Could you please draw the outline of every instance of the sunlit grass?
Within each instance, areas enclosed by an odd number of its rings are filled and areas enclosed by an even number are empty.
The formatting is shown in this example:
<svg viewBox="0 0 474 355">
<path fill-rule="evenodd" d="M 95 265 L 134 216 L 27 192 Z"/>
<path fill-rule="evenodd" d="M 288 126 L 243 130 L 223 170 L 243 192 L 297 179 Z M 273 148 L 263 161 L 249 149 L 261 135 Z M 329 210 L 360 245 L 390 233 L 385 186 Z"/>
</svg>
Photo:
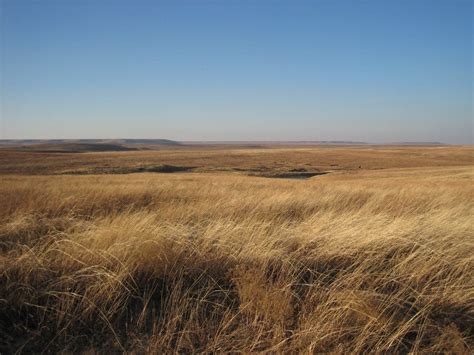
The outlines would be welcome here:
<svg viewBox="0 0 474 355">
<path fill-rule="evenodd" d="M 248 352 L 261 351 L 284 352 L 447 352 L 469 353 L 473 348 L 474 307 L 473 172 L 471 168 L 407 169 L 321 176 L 303 181 L 295 181 L 241 176 L 233 174 L 148 174 L 93 176 L 5 176 L 0 178 L 0 234 L 1 252 L 0 313 L 0 348 L 4 351 L 81 351 L 210 352 Z"/>
</svg>

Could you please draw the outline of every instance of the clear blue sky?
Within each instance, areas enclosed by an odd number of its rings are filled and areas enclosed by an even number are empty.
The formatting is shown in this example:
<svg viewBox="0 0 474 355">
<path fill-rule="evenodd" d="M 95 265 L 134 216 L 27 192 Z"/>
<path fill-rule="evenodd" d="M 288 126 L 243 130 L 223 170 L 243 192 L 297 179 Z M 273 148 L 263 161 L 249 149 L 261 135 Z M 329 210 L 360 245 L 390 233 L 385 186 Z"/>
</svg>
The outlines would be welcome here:
<svg viewBox="0 0 474 355">
<path fill-rule="evenodd" d="M 355 0 L 231 1 L 59 0 L 1 0 L 1 138 L 164 138 L 182 140 L 357 140 L 375 142 L 408 141 L 440 141 L 448 143 L 472 143 L 473 131 L 473 2 L 469 0 Z"/>
</svg>

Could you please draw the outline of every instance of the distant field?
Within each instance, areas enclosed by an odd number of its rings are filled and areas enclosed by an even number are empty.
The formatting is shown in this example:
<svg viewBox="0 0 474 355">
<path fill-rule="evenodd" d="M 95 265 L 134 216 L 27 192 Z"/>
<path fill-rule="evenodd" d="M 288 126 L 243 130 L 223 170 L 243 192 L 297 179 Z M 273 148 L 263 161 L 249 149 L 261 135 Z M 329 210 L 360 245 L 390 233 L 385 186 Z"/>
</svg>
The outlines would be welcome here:
<svg viewBox="0 0 474 355">
<path fill-rule="evenodd" d="M 366 146 L 271 147 L 187 146 L 163 149 L 114 152 L 58 153 L 1 149 L 0 159 L 0 353 L 28 352 L 176 352 L 365 353 L 470 353 L 474 352 L 474 148 L 451 146 L 426 147 Z"/>
<path fill-rule="evenodd" d="M 197 172 L 283 172 L 296 169 L 303 169 L 307 171 L 345 171 L 373 169 L 448 166 L 467 166 L 474 165 L 474 146 L 435 146 L 431 147 L 407 146 L 332 146 L 300 147 L 262 146 L 256 147 L 219 145 L 213 146 L 173 146 L 149 145 L 147 150 L 127 151 L 89 152 L 78 154 L 45 152 L 43 148 L 38 151 L 30 151 L 20 148 L 0 149 L 0 174 L 60 174 L 69 173 L 140 172 L 139 168 L 147 169 L 167 165 L 192 169 Z"/>
</svg>

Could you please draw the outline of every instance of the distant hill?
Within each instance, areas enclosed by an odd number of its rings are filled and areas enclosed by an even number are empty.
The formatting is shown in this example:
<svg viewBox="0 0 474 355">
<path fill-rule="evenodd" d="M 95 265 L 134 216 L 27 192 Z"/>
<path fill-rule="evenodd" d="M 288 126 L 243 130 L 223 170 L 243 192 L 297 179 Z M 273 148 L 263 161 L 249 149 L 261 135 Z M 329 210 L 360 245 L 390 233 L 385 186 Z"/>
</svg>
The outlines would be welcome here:
<svg viewBox="0 0 474 355">
<path fill-rule="evenodd" d="M 163 139 L 112 139 L 108 140 L 104 139 L 88 139 L 66 140 L 55 139 L 53 140 L 45 140 L 28 139 L 24 140 L 0 140 L 0 148 L 21 151 L 59 153 L 72 153 L 95 152 L 132 151 L 144 149 L 150 149 L 151 147 L 170 146 L 178 146 L 181 144 L 174 141 Z"/>
<path fill-rule="evenodd" d="M 12 147 L 16 150 L 26 151 L 57 153 L 70 153 L 93 152 L 98 152 L 121 151 L 133 151 L 138 149 L 115 144 L 84 143 L 59 143 L 55 144 L 40 144 L 16 145 Z"/>
<path fill-rule="evenodd" d="M 45 144 L 49 145 L 66 144 L 125 144 L 129 145 L 138 144 L 147 145 L 145 144 L 156 145 L 180 145 L 181 143 L 175 141 L 164 139 L 52 139 L 48 140 L 36 139 L 30 139 L 10 140 L 0 140 L 0 145 L 24 145 Z"/>
<path fill-rule="evenodd" d="M 367 145 L 371 143 L 356 141 L 184 141 L 181 143 L 188 144 L 202 145 L 213 144 L 236 145 Z"/>
<path fill-rule="evenodd" d="M 120 139 L 112 141 L 115 142 L 123 144 L 150 144 L 169 145 L 181 145 L 181 143 L 176 141 L 164 139 Z"/>
<path fill-rule="evenodd" d="M 430 145 L 439 146 L 437 145 L 443 146 L 447 144 L 440 142 L 418 142 L 414 141 L 416 142 L 394 142 L 388 143 L 386 144 L 393 145 L 422 145 L 427 146 L 425 145 L 432 146 Z"/>
</svg>

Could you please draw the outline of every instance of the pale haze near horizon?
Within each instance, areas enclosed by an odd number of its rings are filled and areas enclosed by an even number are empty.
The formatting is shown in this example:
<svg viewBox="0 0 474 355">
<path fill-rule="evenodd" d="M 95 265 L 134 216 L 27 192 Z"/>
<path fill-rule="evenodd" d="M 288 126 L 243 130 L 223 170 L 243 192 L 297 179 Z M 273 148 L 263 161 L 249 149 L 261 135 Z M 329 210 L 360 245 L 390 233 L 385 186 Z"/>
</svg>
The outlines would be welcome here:
<svg viewBox="0 0 474 355">
<path fill-rule="evenodd" d="M 86 0 L 58 1 L 2 0 L 1 5 L 1 139 L 108 138 L 161 138 L 185 141 L 345 140 L 370 142 L 435 141 L 447 143 L 472 144 L 473 131 L 472 0 L 358 1 L 130 1 Z"/>
</svg>

